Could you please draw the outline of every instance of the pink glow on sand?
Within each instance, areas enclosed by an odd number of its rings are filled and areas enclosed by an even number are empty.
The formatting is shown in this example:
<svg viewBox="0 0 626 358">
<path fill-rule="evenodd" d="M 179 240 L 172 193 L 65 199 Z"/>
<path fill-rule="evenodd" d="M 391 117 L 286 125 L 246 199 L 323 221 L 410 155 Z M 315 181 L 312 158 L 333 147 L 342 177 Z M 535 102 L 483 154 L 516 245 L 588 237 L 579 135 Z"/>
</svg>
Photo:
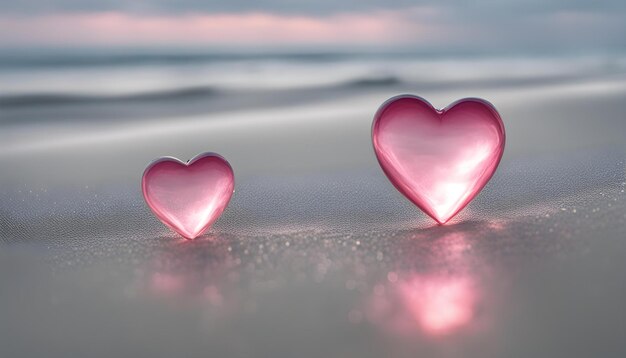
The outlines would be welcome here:
<svg viewBox="0 0 626 358">
<path fill-rule="evenodd" d="M 151 284 L 152 289 L 156 292 L 165 294 L 169 294 L 180 293 L 184 286 L 184 279 L 180 276 L 164 273 L 157 272 L 152 275 Z"/>
<path fill-rule="evenodd" d="M 421 277 L 417 276 L 410 280 L 399 285 L 398 289 L 407 310 L 416 320 L 423 330 L 431 334 L 445 334 L 455 330 L 471 322 L 477 301 L 471 281 L 464 277 L 447 278 L 443 277 Z"/>
<path fill-rule="evenodd" d="M 155 44 L 207 44 L 230 45 L 244 44 L 267 45 L 296 44 L 373 44 L 403 43 L 421 38 L 436 40 L 435 29 L 430 29 L 414 19 L 415 14 L 422 16 L 430 14 L 435 10 L 426 8 L 413 11 L 409 17 L 406 11 L 382 11 L 371 13 L 348 13 L 322 17 L 278 15 L 263 13 L 224 14 L 150 15 L 135 15 L 117 12 L 23 16 L 0 16 L 0 43 L 11 44 L 21 44 L 26 43 L 58 45 L 106 45 Z"/>
<path fill-rule="evenodd" d="M 479 288 L 476 283 L 470 276 L 462 275 L 413 274 L 403 279 L 395 279 L 386 285 L 377 285 L 364 310 L 368 320 L 382 327 L 385 331 L 395 335 L 407 337 L 413 336 L 419 332 L 428 336 L 446 336 L 460 331 L 471 330 L 475 325 L 477 317 L 477 311 L 481 298 Z"/>
</svg>

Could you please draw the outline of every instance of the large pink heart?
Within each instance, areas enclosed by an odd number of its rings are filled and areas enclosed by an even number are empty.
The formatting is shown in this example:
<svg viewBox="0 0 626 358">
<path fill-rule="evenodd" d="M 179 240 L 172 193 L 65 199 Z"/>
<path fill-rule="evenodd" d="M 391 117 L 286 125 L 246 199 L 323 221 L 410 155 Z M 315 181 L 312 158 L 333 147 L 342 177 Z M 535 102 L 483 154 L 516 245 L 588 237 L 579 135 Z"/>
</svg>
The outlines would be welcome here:
<svg viewBox="0 0 626 358">
<path fill-rule="evenodd" d="M 200 235 L 217 220 L 227 206 L 234 191 L 234 173 L 228 162 L 220 156 L 214 153 L 202 153 L 186 163 L 174 158 L 167 157 L 156 160 L 147 167 L 142 177 L 142 188 L 144 197 L 147 203 L 156 216 L 165 224 L 187 239 L 194 239 Z"/>
<path fill-rule="evenodd" d="M 373 143 L 377 158 L 383 170 L 395 187 L 411 201 L 439 223 L 443 224 L 465 207 L 483 188 L 493 175 L 503 154 L 505 143 L 505 132 L 503 123 L 496 109 L 489 103 L 483 100 L 470 98 L 460 100 L 441 110 L 437 110 L 427 101 L 419 97 L 408 95 L 402 95 L 391 99 L 384 103 L 375 115 L 372 131 Z"/>
</svg>

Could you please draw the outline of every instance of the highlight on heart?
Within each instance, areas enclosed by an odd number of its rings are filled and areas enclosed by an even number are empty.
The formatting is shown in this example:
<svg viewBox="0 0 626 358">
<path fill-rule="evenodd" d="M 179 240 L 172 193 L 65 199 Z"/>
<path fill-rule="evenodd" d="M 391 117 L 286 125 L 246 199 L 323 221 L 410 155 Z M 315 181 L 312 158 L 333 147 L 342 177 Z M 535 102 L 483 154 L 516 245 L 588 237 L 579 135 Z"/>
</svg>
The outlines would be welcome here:
<svg viewBox="0 0 626 358">
<path fill-rule="evenodd" d="M 435 108 L 423 98 L 411 95 L 400 95 L 385 102 L 375 114 L 372 129 L 372 138 L 375 154 L 382 169 L 394 186 L 409 200 L 440 224 L 445 224 L 475 198 L 495 173 L 504 151 L 505 143 L 505 132 L 504 125 L 495 107 L 485 100 L 474 98 L 461 99 L 440 110 Z"/>
</svg>

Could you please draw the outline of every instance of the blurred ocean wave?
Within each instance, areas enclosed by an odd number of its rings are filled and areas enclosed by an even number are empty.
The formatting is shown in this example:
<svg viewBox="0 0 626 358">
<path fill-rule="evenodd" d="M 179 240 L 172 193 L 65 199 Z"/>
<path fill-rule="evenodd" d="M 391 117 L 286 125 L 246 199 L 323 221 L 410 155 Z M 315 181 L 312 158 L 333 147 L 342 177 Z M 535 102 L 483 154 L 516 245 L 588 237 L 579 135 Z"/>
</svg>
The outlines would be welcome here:
<svg viewBox="0 0 626 358">
<path fill-rule="evenodd" d="M 351 60 L 355 58 L 377 58 L 389 56 L 389 54 L 364 53 L 326 52 L 301 52 L 273 53 L 269 52 L 253 53 L 222 53 L 216 52 L 210 53 L 166 52 L 139 53 L 129 52 L 105 53 L 101 51 L 93 52 L 35 52 L 30 51 L 25 53 L 7 53 L 0 56 L 0 66 L 13 68 L 66 67 L 73 68 L 77 67 L 118 66 L 174 65 L 219 62 L 229 62 L 277 60 L 300 62 L 333 62 L 343 60 Z M 392 56 L 396 57 L 411 57 L 416 55 L 399 53 Z"/>
<path fill-rule="evenodd" d="M 121 121 L 142 118 L 152 118 L 156 115 L 175 116 L 260 108 L 300 105 L 376 92 L 395 94 L 404 92 L 419 93 L 437 91 L 443 92 L 485 89 L 514 89 L 577 84 L 596 81 L 624 79 L 626 72 L 626 56 L 621 54 L 574 56 L 535 56 L 515 57 L 442 55 L 406 53 L 195 53 L 121 53 L 45 52 L 0 53 L 0 124 L 20 124 L 79 119 L 92 121 L 100 119 Z"/>
<path fill-rule="evenodd" d="M 35 66 L 30 55 L 24 57 L 24 67 L 16 66 L 18 54 L 0 56 L 6 60 L 0 62 L 0 157 L 53 148 L 71 148 L 122 141 L 134 147 L 134 141 L 145 140 L 150 144 L 157 137 L 194 139 L 201 149 L 209 137 L 214 141 L 224 140 L 213 136 L 225 128 L 236 127 L 241 136 L 249 136 L 260 131 L 270 133 L 278 126 L 291 129 L 280 132 L 300 134 L 304 128 L 325 128 L 322 120 L 352 132 L 359 128 L 369 160 L 369 133 L 372 115 L 384 100 L 402 93 L 422 95 L 438 108 L 464 97 L 482 97 L 494 103 L 508 119 L 507 126 L 519 125 L 518 133 L 533 132 L 530 117 L 540 122 L 541 129 L 550 124 L 555 133 L 559 131 L 557 123 L 569 128 L 575 120 L 581 135 L 593 129 L 594 136 L 587 134 L 582 141 L 592 143 L 611 143 L 624 138 L 621 134 L 623 106 L 621 100 L 626 92 L 626 56 L 614 55 L 500 57 L 403 54 L 324 54 L 318 55 L 242 54 L 188 57 L 172 53 L 170 61 L 161 61 L 159 56 L 119 55 L 124 61 L 112 59 L 109 55 L 90 55 L 95 59 L 85 62 L 82 54 L 42 54 Z M 562 138 L 563 148 L 582 142 L 579 135 Z M 602 121 L 595 120 L 599 107 L 606 118 Z M 322 145 L 316 139 L 308 137 L 297 141 L 311 140 L 313 146 Z M 531 147 L 520 143 L 517 148 L 522 153 Z M 81 66 L 66 66 L 73 61 L 83 61 Z M 346 140 L 337 133 L 336 141 L 346 144 Z M 271 150 L 282 150 L 272 141 Z M 546 145 L 555 146 L 555 141 L 546 141 Z M 12 56 L 14 63 L 5 59 Z"/>
<path fill-rule="evenodd" d="M 0 97 L 0 107 L 13 107 L 46 105 L 69 104 L 102 103 L 135 102 L 144 102 L 168 100 L 184 98 L 194 98 L 211 96 L 215 94 L 215 90 L 209 87 L 192 87 L 165 91 L 160 91 L 123 95 L 103 95 L 99 96 L 93 95 L 65 94 L 56 94 L 52 93 L 46 94 L 30 94 L 7 96 Z"/>
<path fill-rule="evenodd" d="M 420 85 L 453 84 L 468 82 L 525 81 L 571 79 L 580 77 L 626 73 L 626 55 L 493 57 L 485 56 L 440 56 L 413 54 L 360 54 L 356 53 L 264 54 L 135 54 L 131 53 L 114 55 L 74 53 L 76 54 L 0 54 L 0 106 L 30 105 L 101 101 L 166 99 L 211 94 L 215 91 L 283 90 L 305 88 L 352 87 L 393 85 L 404 83 Z"/>
</svg>

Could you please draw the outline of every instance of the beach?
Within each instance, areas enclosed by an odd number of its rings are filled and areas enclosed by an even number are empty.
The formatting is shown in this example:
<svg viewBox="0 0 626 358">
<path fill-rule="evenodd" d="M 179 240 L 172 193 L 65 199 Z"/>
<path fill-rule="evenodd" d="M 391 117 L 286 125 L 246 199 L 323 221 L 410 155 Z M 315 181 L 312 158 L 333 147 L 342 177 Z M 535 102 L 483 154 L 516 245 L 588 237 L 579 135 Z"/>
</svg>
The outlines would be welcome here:
<svg viewBox="0 0 626 358">
<path fill-rule="evenodd" d="M 624 352 L 626 239 L 626 57 L 621 55 L 450 56 L 407 53 L 237 54 L 90 54 L 5 56 L 0 59 L 0 304 L 0 356 L 125 356 L 136 354 L 167 357 L 185 351 L 187 356 L 325 357 L 494 356 L 622 356 Z M 403 92 L 422 96 L 439 109 L 466 96 L 487 99 L 498 109 L 506 128 L 506 147 L 499 169 L 478 197 L 447 224 L 440 227 L 396 191 L 377 164 L 370 134 L 373 115 L 384 101 Z M 206 151 L 221 153 L 235 169 L 235 193 L 225 213 L 205 235 L 193 241 L 184 240 L 158 222 L 144 202 L 139 182 L 146 165 L 160 156 L 174 156 L 184 161 Z"/>
</svg>

